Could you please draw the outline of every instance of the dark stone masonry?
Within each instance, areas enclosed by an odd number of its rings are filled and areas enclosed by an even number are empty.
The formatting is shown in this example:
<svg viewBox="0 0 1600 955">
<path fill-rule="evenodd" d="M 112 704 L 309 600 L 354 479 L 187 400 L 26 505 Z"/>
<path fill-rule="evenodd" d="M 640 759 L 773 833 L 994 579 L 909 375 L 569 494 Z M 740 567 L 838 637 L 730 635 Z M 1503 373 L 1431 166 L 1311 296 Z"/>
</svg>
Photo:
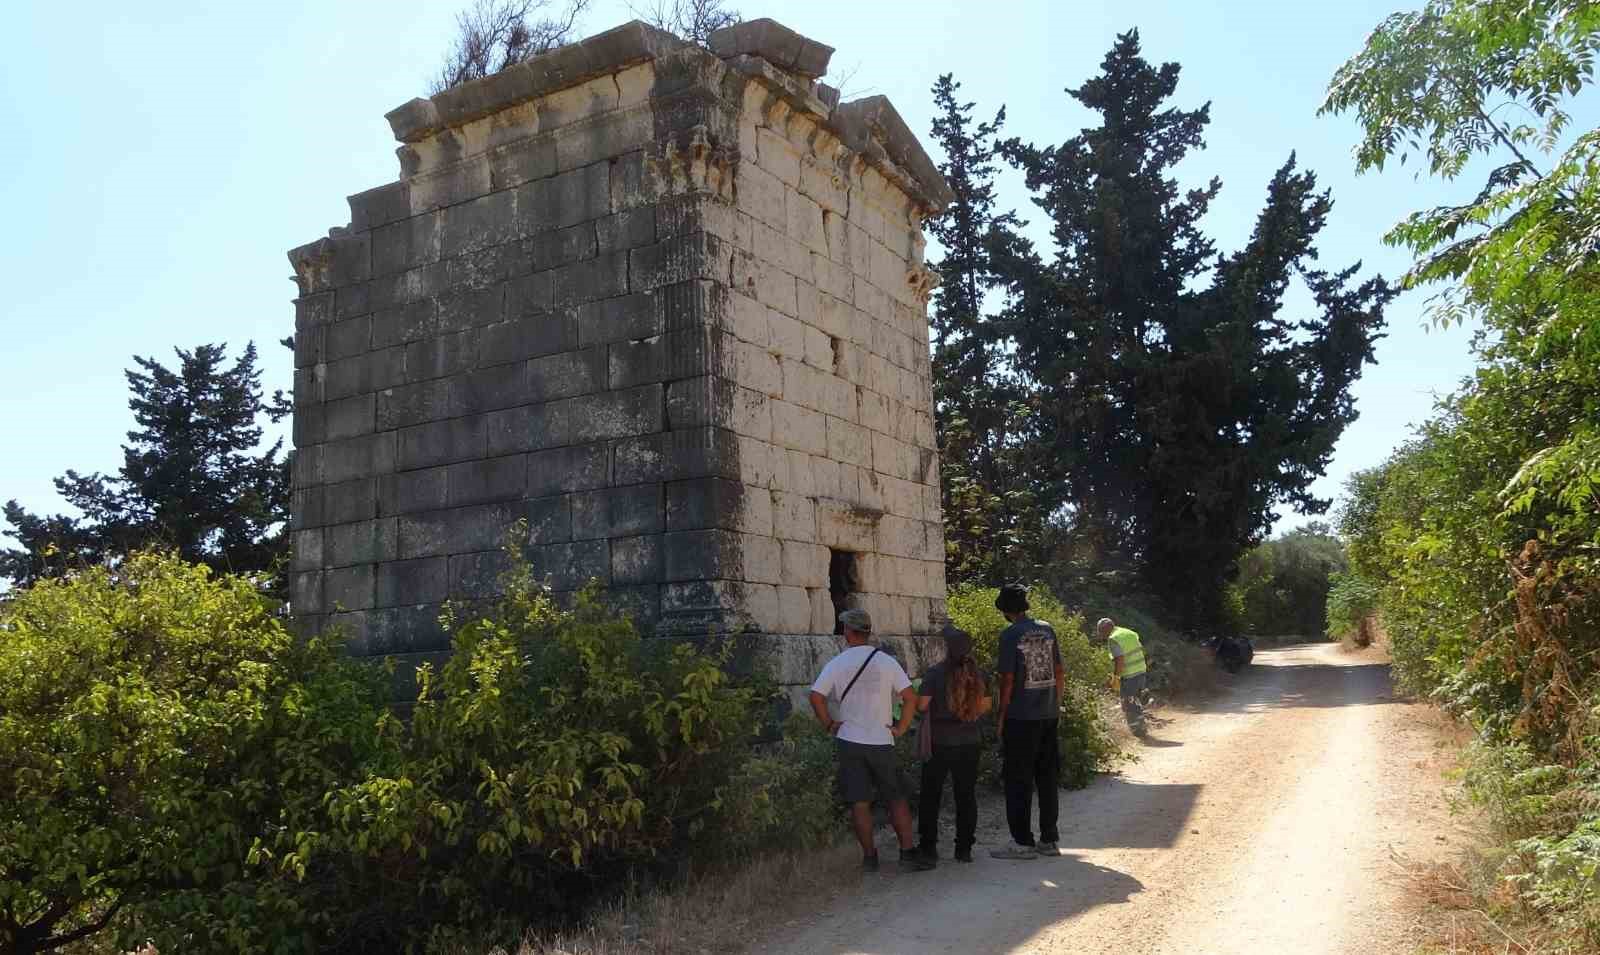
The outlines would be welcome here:
<svg viewBox="0 0 1600 955">
<path fill-rule="evenodd" d="M 923 263 L 922 221 L 949 201 L 948 186 L 891 105 L 878 96 L 839 105 L 837 92 L 819 82 L 832 50 L 765 19 L 719 31 L 705 51 L 636 22 L 389 113 L 402 169 L 400 181 L 350 197 L 351 223 L 289 253 L 297 277 L 292 609 L 303 628 L 344 625 L 356 654 L 431 659 L 449 648 L 436 619 L 443 603 L 492 597 L 506 562 L 501 545 L 514 522 L 528 522 L 528 557 L 558 592 L 597 578 L 643 628 L 660 635 L 753 634 L 783 683 L 803 683 L 834 648 L 834 613 L 846 605 L 870 610 L 881 634 L 915 657 L 944 612 L 943 546 L 925 306 L 935 278 Z"/>
</svg>

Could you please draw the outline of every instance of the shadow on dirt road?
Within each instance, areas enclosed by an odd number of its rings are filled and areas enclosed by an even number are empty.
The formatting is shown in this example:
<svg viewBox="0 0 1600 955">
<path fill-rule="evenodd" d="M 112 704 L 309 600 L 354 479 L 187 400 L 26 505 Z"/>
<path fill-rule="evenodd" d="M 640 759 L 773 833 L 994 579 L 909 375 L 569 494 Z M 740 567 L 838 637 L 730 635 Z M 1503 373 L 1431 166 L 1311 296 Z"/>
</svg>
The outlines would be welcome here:
<svg viewBox="0 0 1600 955">
<path fill-rule="evenodd" d="M 1220 696 L 1183 707 L 1187 712 L 1224 713 L 1260 712 L 1268 709 L 1367 706 L 1395 702 L 1391 689 L 1390 664 L 1363 662 L 1344 665 L 1322 661 L 1319 657 L 1327 645 L 1306 645 L 1262 651 L 1257 654 L 1254 663 L 1238 674 L 1223 676 L 1227 690 Z"/>
</svg>

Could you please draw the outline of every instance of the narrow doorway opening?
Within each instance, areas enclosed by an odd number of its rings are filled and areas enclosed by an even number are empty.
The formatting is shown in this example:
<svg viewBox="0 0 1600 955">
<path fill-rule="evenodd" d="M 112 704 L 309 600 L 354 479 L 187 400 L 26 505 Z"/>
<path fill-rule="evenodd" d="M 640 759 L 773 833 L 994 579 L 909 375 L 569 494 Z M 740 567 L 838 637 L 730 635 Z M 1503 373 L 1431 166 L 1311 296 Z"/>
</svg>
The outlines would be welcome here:
<svg viewBox="0 0 1600 955">
<path fill-rule="evenodd" d="M 842 635 L 843 627 L 838 621 L 838 616 L 846 610 L 851 608 L 851 596 L 858 592 L 858 579 L 855 552 L 830 550 L 829 577 L 829 589 L 834 615 L 834 635 Z"/>
</svg>

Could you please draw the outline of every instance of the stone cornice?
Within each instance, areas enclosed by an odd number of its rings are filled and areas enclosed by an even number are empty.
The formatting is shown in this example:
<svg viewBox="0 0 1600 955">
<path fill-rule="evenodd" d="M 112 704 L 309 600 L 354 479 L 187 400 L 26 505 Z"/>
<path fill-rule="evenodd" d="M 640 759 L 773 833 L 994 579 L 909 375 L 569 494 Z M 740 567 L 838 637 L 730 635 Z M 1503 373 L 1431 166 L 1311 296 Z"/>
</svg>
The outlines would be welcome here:
<svg viewBox="0 0 1600 955">
<path fill-rule="evenodd" d="M 955 198 L 936 165 L 886 96 L 873 96 L 838 105 L 838 92 L 825 84 L 802 80 L 780 69 L 758 55 L 740 54 L 726 59 L 730 69 L 764 86 L 773 96 L 797 112 L 811 116 L 864 162 L 876 168 L 917 202 L 924 217 L 939 213 Z"/>
<path fill-rule="evenodd" d="M 788 73 L 811 81 L 825 74 L 834 48 L 810 39 L 769 18 L 758 18 L 737 23 L 713 32 L 707 40 L 712 52 L 725 59 L 747 54 L 758 56 Z"/>
<path fill-rule="evenodd" d="M 418 142 L 448 127 L 461 125 L 627 67 L 685 48 L 689 45 L 670 34 L 637 20 L 510 67 L 497 73 L 453 87 L 432 97 L 414 99 L 385 114 L 398 141 L 406 143 Z"/>
<path fill-rule="evenodd" d="M 833 110 L 828 127 L 837 133 L 841 141 L 887 175 L 924 206 L 926 214 L 935 214 L 945 208 L 955 198 L 953 193 L 935 164 L 922 147 L 919 141 L 886 97 L 878 95 L 843 103 Z"/>
<path fill-rule="evenodd" d="M 916 137 L 886 97 L 874 96 L 840 104 L 838 91 L 814 80 L 826 68 L 831 49 L 768 19 L 758 19 L 719 32 L 712 37 L 711 48 L 734 71 L 763 86 L 797 112 L 811 116 L 868 165 L 872 165 L 911 197 L 923 216 L 937 214 L 954 199 L 952 191 Z M 398 141 L 409 144 L 420 142 L 447 130 L 628 67 L 691 48 L 689 43 L 637 20 L 427 98 L 416 98 L 385 114 Z"/>
</svg>

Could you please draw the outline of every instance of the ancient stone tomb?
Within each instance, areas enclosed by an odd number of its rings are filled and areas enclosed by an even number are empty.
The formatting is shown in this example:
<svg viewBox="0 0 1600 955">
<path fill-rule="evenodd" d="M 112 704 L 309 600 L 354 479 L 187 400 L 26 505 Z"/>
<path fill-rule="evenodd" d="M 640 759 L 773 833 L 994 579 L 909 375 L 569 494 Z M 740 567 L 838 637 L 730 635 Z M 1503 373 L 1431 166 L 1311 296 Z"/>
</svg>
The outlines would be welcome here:
<svg viewBox="0 0 1600 955">
<path fill-rule="evenodd" d="M 863 606 L 889 639 L 930 633 L 943 614 L 943 541 L 930 391 L 922 219 L 948 202 L 948 187 L 889 102 L 877 96 L 844 104 L 820 81 L 832 50 L 765 20 L 717 33 L 706 51 L 637 22 L 389 113 L 402 166 L 399 181 L 350 197 L 351 223 L 289 253 L 297 277 L 292 610 L 306 629 L 344 624 L 358 654 L 435 654 L 449 647 L 436 621 L 442 603 L 492 597 L 506 560 L 501 543 L 515 521 L 529 524 L 528 556 L 559 592 L 597 577 L 642 626 L 662 635 L 738 632 L 763 635 L 786 682 L 808 681 L 813 658 L 832 651 L 836 610 Z"/>
</svg>

